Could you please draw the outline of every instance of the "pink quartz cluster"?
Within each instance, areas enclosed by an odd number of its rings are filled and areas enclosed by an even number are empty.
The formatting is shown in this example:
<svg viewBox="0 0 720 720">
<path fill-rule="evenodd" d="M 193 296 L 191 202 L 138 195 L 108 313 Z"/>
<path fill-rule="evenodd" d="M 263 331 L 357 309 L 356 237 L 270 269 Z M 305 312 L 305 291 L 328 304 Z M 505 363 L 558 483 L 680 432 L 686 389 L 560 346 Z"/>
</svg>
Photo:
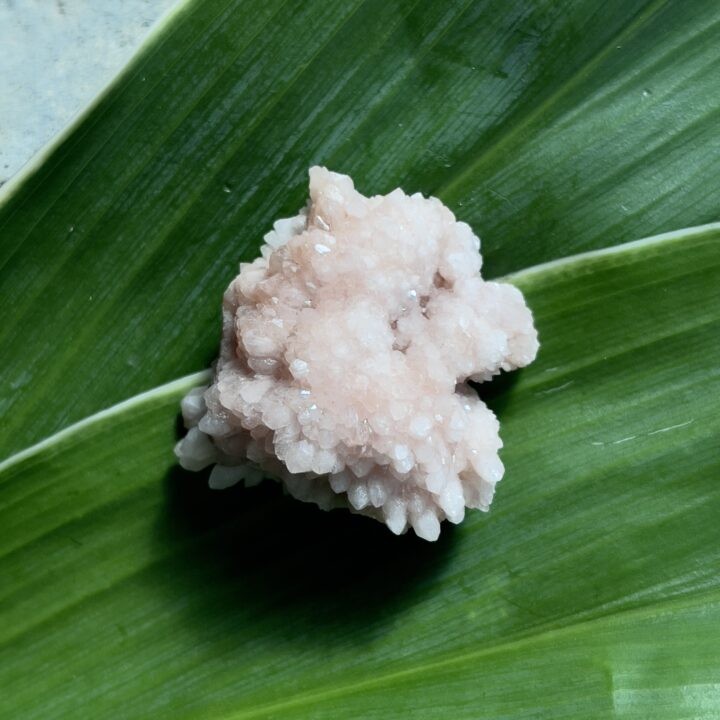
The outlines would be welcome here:
<svg viewBox="0 0 720 720">
<path fill-rule="evenodd" d="M 519 290 L 508 284 L 482 281 L 479 241 L 468 225 L 460 221 L 438 200 L 396 190 L 387 195 L 367 198 L 355 190 L 351 178 L 314 166 L 310 171 L 310 203 L 297 217 L 276 222 L 255 262 L 244 264 L 224 295 L 222 344 L 212 386 L 191 391 L 181 405 L 188 433 L 175 449 L 182 465 L 193 471 L 214 464 L 209 484 L 220 489 L 242 480 L 248 486 L 268 475 L 280 480 L 290 495 L 328 509 L 341 506 L 385 522 L 393 533 L 403 533 L 410 525 L 421 538 L 436 540 L 442 519 L 460 523 L 467 507 L 487 510 L 504 469 L 497 452 L 502 447 L 497 419 L 465 381 L 485 381 L 500 372 L 529 364 L 539 347 L 531 315 Z"/>
</svg>

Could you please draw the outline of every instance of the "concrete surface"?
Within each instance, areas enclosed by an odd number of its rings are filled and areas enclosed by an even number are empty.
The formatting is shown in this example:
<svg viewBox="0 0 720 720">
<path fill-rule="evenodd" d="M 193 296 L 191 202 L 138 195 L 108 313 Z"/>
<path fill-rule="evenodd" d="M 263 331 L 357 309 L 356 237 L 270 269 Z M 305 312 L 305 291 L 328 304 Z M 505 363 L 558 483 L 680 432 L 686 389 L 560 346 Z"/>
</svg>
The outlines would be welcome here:
<svg viewBox="0 0 720 720">
<path fill-rule="evenodd" d="M 177 0 L 0 0 L 0 185 L 8 180 L 76 116 L 112 79 L 136 51 L 156 21 L 172 6 Z"/>
</svg>

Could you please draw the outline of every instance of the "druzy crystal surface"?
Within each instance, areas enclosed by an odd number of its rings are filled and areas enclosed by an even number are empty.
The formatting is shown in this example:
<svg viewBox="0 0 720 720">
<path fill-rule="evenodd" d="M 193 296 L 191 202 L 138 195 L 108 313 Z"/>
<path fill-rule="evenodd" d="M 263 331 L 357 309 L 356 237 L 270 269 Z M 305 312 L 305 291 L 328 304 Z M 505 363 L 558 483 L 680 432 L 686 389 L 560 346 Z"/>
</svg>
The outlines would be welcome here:
<svg viewBox="0 0 720 720">
<path fill-rule="evenodd" d="M 460 221 L 438 200 L 396 190 L 385 196 L 365 197 L 355 190 L 351 178 L 314 166 L 310 171 L 310 202 L 297 217 L 276 222 L 255 262 L 244 264 L 224 295 L 222 343 L 211 386 L 193 390 L 181 404 L 188 433 L 175 449 L 182 465 L 194 471 L 214 464 L 209 483 L 218 489 L 242 481 L 251 486 L 265 476 L 279 480 L 290 495 L 328 509 L 342 506 L 382 521 L 396 534 L 411 528 L 423 539 L 437 539 L 441 521 L 461 522 L 467 507 L 487 510 L 503 471 L 498 421 L 466 381 L 484 382 L 500 372 L 529 364 L 536 355 L 538 343 L 532 317 L 519 290 L 510 285 L 482 280 L 480 242 L 468 225 Z"/>
</svg>

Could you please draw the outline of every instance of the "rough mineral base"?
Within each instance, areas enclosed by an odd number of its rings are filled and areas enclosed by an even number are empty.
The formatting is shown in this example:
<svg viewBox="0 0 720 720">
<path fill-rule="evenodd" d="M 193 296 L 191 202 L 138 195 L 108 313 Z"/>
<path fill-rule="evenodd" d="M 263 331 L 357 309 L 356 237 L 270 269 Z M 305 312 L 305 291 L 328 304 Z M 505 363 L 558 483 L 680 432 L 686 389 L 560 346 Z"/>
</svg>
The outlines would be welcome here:
<svg viewBox="0 0 720 720">
<path fill-rule="evenodd" d="M 243 264 L 224 295 L 222 343 L 211 386 L 190 391 L 181 404 L 188 433 L 175 449 L 182 466 L 195 471 L 211 465 L 210 486 L 221 489 L 241 481 L 252 486 L 266 476 L 279 480 L 291 496 L 326 509 L 340 507 L 381 520 L 397 535 L 412 527 L 420 538 L 436 540 L 443 520 L 460 523 L 467 508 L 488 509 L 504 469 L 497 453 L 502 446 L 497 419 L 466 381 L 484 382 L 500 372 L 530 364 L 539 347 L 532 317 L 519 290 L 510 285 L 482 280 L 479 238 L 436 198 L 405 194 L 400 188 L 385 196 L 365 197 L 355 190 L 351 178 L 314 166 L 310 171 L 310 202 L 297 217 L 276 221 L 255 261 Z"/>
</svg>

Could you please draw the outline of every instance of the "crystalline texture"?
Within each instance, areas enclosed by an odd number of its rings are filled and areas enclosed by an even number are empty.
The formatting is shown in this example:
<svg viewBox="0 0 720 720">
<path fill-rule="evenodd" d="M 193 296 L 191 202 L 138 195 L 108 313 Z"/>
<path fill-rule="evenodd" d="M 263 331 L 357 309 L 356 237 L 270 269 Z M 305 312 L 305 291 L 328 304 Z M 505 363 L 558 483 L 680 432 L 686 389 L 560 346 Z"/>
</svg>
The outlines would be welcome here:
<svg viewBox="0 0 720 720">
<path fill-rule="evenodd" d="M 482 281 L 478 238 L 438 200 L 396 191 L 367 199 L 355 190 L 351 179 L 316 166 L 310 170 L 310 204 L 295 218 L 276 222 L 255 262 L 244 263 L 223 297 L 223 340 L 212 386 L 191 392 L 181 405 L 189 433 L 175 448 L 182 465 L 191 470 L 216 463 L 210 483 L 218 489 L 241 480 L 255 485 L 261 472 L 280 480 L 292 496 L 327 509 L 341 506 L 383 521 L 398 535 L 411 526 L 421 538 L 436 540 L 442 520 L 462 521 L 466 507 L 487 510 L 502 472 L 498 419 L 466 384 L 467 379 L 479 381 L 532 362 L 539 346 L 531 315 L 520 292 L 511 285 Z"/>
</svg>

